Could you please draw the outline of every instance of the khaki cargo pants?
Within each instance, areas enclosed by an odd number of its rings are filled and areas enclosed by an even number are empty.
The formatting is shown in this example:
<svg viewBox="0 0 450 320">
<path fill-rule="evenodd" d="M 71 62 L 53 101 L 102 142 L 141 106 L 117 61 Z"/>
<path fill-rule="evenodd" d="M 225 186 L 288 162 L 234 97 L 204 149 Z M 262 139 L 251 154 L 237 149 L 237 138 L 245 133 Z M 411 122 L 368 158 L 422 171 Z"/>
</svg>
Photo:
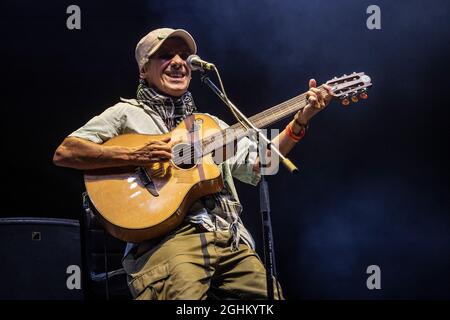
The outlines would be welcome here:
<svg viewBox="0 0 450 320">
<path fill-rule="evenodd" d="M 136 261 L 137 272 L 129 274 L 129 286 L 134 298 L 140 300 L 176 300 L 231 299 L 267 299 L 265 268 L 255 251 L 243 244 L 239 244 L 239 250 L 231 251 L 231 238 L 229 232 L 207 232 L 202 227 L 192 224 L 188 224 L 181 227 L 175 232 L 150 251 L 142 254 Z M 278 298 L 276 282 L 274 280 L 275 299 Z M 283 297 L 280 289 L 280 296 Z"/>
</svg>

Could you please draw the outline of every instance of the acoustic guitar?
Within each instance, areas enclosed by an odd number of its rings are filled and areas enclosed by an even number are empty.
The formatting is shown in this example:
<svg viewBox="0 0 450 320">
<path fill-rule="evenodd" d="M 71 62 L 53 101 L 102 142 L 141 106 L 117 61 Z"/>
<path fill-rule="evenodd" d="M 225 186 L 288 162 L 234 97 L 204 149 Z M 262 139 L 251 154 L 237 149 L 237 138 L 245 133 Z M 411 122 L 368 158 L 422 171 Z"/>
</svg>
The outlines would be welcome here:
<svg viewBox="0 0 450 320">
<path fill-rule="evenodd" d="M 103 144 L 107 146 L 139 147 L 153 140 L 160 140 L 170 137 L 172 141 L 180 141 L 172 147 L 173 158 L 169 161 L 154 163 L 141 167 L 123 167 L 89 170 L 84 173 L 85 186 L 91 201 L 98 213 L 98 217 L 107 231 L 116 238 L 129 242 L 137 242 L 162 236 L 177 227 L 183 220 L 190 207 L 201 197 L 218 192 L 224 187 L 219 164 L 231 156 L 235 142 L 250 133 L 239 123 L 224 130 L 220 128 L 216 121 L 206 114 L 193 114 L 180 123 L 173 131 L 160 135 L 126 134 L 112 138 Z M 342 105 L 346 106 L 361 99 L 367 99 L 367 89 L 372 86 L 370 77 L 362 73 L 352 73 L 326 82 L 331 88 L 332 97 L 340 100 Z M 265 128 L 293 114 L 307 105 L 306 92 L 251 117 L 252 123 L 259 128 Z M 326 91 L 321 85 L 319 89 Z"/>
</svg>

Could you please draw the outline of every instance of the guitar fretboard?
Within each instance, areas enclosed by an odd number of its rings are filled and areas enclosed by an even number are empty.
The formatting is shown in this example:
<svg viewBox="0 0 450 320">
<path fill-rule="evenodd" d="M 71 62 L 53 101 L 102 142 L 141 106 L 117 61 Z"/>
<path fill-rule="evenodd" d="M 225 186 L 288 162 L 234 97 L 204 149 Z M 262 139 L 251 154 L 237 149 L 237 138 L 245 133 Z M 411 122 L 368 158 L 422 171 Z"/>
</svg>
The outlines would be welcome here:
<svg viewBox="0 0 450 320">
<path fill-rule="evenodd" d="M 258 128 L 265 128 L 293 114 L 307 105 L 306 93 L 303 93 L 268 109 L 249 118 L 250 121 Z M 201 141 L 203 153 L 203 155 L 209 154 L 213 151 L 221 148 L 229 143 L 248 135 L 248 129 L 244 128 L 242 124 L 238 122 L 230 127 L 210 136 L 206 137 Z M 317 87 L 324 93 L 327 91 L 321 86 Z"/>
</svg>

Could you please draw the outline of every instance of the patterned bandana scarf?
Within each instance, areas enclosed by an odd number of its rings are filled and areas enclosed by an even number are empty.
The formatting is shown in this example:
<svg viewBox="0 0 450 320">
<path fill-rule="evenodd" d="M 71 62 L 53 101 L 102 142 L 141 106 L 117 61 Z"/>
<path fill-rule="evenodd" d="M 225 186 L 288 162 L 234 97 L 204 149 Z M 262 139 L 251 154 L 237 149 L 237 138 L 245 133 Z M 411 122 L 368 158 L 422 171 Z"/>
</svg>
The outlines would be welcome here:
<svg viewBox="0 0 450 320">
<path fill-rule="evenodd" d="M 152 88 L 141 82 L 138 87 L 137 92 L 137 100 L 143 103 L 154 110 L 160 115 L 169 131 L 173 130 L 180 122 L 197 110 L 190 92 L 187 92 L 178 98 L 174 98 L 162 95 L 158 93 Z"/>
</svg>

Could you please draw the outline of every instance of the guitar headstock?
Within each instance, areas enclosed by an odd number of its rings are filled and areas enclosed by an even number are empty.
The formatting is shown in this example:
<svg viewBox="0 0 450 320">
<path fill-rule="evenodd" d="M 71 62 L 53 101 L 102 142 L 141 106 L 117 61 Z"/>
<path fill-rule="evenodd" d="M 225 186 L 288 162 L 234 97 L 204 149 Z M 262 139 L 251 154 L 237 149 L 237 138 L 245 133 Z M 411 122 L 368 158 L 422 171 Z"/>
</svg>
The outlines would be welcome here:
<svg viewBox="0 0 450 320">
<path fill-rule="evenodd" d="M 340 100 L 343 106 L 348 106 L 352 102 L 356 103 L 360 99 L 364 100 L 368 98 L 367 91 L 372 85 L 371 78 L 363 73 L 364 72 L 356 73 L 355 72 L 349 75 L 344 75 L 340 77 L 336 77 L 326 82 L 331 88 L 331 92 L 334 97 Z"/>
</svg>

